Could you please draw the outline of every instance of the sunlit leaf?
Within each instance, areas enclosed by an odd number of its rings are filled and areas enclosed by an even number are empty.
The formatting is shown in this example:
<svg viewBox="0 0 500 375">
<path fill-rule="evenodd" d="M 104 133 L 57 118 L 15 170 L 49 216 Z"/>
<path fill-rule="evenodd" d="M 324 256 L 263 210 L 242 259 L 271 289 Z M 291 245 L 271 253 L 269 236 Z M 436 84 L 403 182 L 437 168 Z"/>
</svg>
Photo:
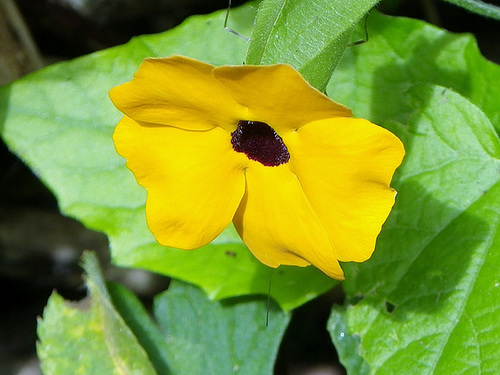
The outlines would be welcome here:
<svg viewBox="0 0 500 375">
<path fill-rule="evenodd" d="M 300 71 L 307 80 L 315 87 L 323 92 L 335 68 L 339 62 L 349 41 L 353 28 L 379 0 L 362 0 L 344 1 L 318 0 L 263 0 L 260 6 L 246 60 L 248 64 L 259 64 L 288 63 Z"/>
<path fill-rule="evenodd" d="M 370 42 L 350 49 L 329 86 L 329 94 L 353 107 L 355 115 L 368 117 L 395 132 L 403 141 L 407 150 L 407 155 L 393 185 L 399 190 L 396 206 L 384 228 L 373 257 L 367 263 L 345 265 L 347 304 L 332 311 L 329 328 L 343 363 L 354 374 L 380 374 L 403 373 L 436 374 L 463 373 L 496 373 L 500 357 L 497 348 L 500 335 L 500 245 L 498 230 L 500 207 L 500 141 L 493 125 L 499 129 L 498 86 L 489 84 L 500 79 L 500 67 L 485 60 L 478 52 L 474 40 L 469 36 L 451 34 L 416 21 L 389 18 L 374 14 L 369 19 Z"/>
</svg>

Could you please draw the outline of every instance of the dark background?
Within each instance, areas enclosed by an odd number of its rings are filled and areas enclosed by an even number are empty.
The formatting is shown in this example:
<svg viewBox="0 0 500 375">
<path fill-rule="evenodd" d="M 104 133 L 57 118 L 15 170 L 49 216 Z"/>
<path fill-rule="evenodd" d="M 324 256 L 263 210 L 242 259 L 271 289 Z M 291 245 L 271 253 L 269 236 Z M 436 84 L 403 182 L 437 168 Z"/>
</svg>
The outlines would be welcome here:
<svg viewBox="0 0 500 375">
<path fill-rule="evenodd" d="M 75 221 L 60 215 L 55 198 L 39 181 L 34 174 L 1 143 L 0 148 L 0 308 L 0 374 L 36 375 L 40 373 L 35 353 L 36 333 L 36 318 L 41 315 L 50 293 L 55 289 L 67 299 L 77 300 L 85 295 L 81 280 L 81 270 L 77 264 L 83 249 L 93 249 L 98 251 L 109 279 L 123 283 L 140 296 L 147 306 L 151 303 L 153 296 L 167 287 L 168 279 L 138 270 L 121 270 L 110 266 L 106 236 L 88 230 Z M 12 35 L 10 48 L 5 39 L 0 39 L 0 53 L 15 63 L 10 71 L 0 69 L 0 85 L 38 68 L 59 61 L 69 59 L 126 42 L 133 36 L 164 31 L 177 25 L 190 15 L 208 13 L 228 6 L 226 0 L 88 0 L 79 2 L 68 0 L 6 0 L 16 6 L 35 42 L 36 56 L 24 51 L 15 28 L 20 22 L 0 6 L 0 36 Z M 327 375 L 344 373 L 325 327 L 332 303 L 342 303 L 343 295 L 340 287 L 297 309 L 283 341 L 276 366 L 276 374 L 303 374 Z M 423 19 L 453 32 L 468 32 L 476 35 L 481 52 L 490 60 L 500 63 L 500 22 L 483 18 L 444 2 L 429 0 L 384 0 L 378 9 L 385 13 Z M 234 0 L 233 7 L 244 2 Z M 500 5 L 497 0 L 491 4 Z"/>
</svg>

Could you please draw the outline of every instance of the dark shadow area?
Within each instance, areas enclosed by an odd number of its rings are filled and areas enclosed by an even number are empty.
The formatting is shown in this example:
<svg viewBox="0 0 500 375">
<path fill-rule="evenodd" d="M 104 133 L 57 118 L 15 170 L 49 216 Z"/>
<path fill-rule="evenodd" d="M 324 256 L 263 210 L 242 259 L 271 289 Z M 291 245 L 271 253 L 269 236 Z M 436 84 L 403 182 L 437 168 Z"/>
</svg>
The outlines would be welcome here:
<svg viewBox="0 0 500 375">
<path fill-rule="evenodd" d="M 342 304 L 345 297 L 340 283 L 334 289 L 294 310 L 292 318 L 283 338 L 280 348 L 275 368 L 275 375 L 291 375 L 323 373 L 328 374 L 334 373 L 340 375 L 345 374 L 345 369 L 340 365 L 337 353 L 326 327 L 330 312 L 333 304 Z"/>
<path fill-rule="evenodd" d="M 228 7 L 228 1 L 203 0 L 88 0 L 75 2 L 69 1 L 37 0 L 15 0 L 29 24 L 38 45 L 45 55 L 54 56 L 62 58 L 71 58 L 127 42 L 132 36 L 162 32 L 175 27 L 188 17 L 195 14 L 205 14 Z M 244 4 L 245 0 L 232 0 L 232 8 Z"/>
<path fill-rule="evenodd" d="M 37 324 L 36 318 L 43 310 L 52 291 L 50 288 L 42 287 L 38 287 L 30 281 L 29 282 L 13 279 L 0 275 L 0 299 L 2 302 L 2 307 L 0 315 L 0 375 L 7 375 L 16 374 L 22 370 L 26 371 L 33 367 L 37 368 L 37 360 L 35 354 L 35 345 L 37 338 L 36 330 Z"/>
</svg>

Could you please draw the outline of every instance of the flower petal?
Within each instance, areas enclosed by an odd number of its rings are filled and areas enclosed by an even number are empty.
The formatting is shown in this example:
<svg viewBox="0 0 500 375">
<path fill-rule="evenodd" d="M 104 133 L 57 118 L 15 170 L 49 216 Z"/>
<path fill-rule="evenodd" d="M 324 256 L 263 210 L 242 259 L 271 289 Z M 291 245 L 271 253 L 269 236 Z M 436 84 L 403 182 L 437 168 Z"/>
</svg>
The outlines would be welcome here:
<svg viewBox="0 0 500 375">
<path fill-rule="evenodd" d="M 271 267 L 276 267 L 282 264 L 287 265 L 305 266 L 311 264 L 318 268 L 331 277 L 338 279 L 343 279 L 343 272 L 334 256 L 334 252 L 327 236 L 321 225 L 311 209 L 303 193 L 299 182 L 290 170 L 286 164 L 275 167 L 266 167 L 257 162 L 251 161 L 249 168 L 245 171 L 247 188 L 245 195 L 235 215 L 234 224 L 244 242 L 258 259 L 263 263 Z"/>
<path fill-rule="evenodd" d="M 223 86 L 212 75 L 213 66 L 199 61 L 181 56 L 174 56 L 166 58 L 148 58 L 141 64 L 132 81 L 113 88 L 110 92 L 110 98 L 118 109 L 134 120 L 156 124 L 169 125 L 190 130 L 208 130 L 218 125 L 229 131 L 234 131 L 240 119 L 245 117 L 248 111 L 234 100 Z"/>
<path fill-rule="evenodd" d="M 117 152 L 127 159 L 127 166 L 134 174 L 138 182 L 148 190 L 146 214 L 149 227 L 162 245 L 185 249 L 193 249 L 207 244 L 229 225 L 244 194 L 245 182 L 243 168 L 247 163 L 245 156 L 232 150 L 229 133 L 219 127 L 206 131 L 189 131 L 168 126 L 147 125 L 135 121 L 125 116 L 117 126 L 113 136 Z"/>
<path fill-rule="evenodd" d="M 267 66 L 226 66 L 215 68 L 213 74 L 228 90 L 238 103 L 249 108 L 249 118 L 242 118 L 242 120 L 258 121 L 267 123 L 279 134 L 286 131 L 295 130 L 312 121 L 320 119 L 336 117 L 349 117 L 353 114 L 349 109 L 333 101 L 310 85 L 298 72 L 289 65 L 280 64 Z"/>
<path fill-rule="evenodd" d="M 336 258 L 342 261 L 365 261 L 370 257 L 374 249 L 377 236 L 393 205 L 396 193 L 389 185 L 395 170 L 400 164 L 404 155 L 403 145 L 397 137 L 388 131 L 365 120 L 352 118 L 340 118 L 317 121 L 309 124 L 283 139 L 291 154 L 290 167 L 297 176 L 311 206 L 327 232 L 334 249 Z"/>
</svg>

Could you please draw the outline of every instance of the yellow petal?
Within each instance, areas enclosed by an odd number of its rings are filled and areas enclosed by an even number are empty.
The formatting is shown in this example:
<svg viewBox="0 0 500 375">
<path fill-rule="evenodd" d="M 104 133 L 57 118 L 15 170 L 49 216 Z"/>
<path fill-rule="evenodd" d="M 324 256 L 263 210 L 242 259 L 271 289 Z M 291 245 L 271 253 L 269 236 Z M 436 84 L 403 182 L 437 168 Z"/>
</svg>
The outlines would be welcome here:
<svg viewBox="0 0 500 375">
<path fill-rule="evenodd" d="M 377 236 L 393 205 L 396 192 L 389 185 L 395 169 L 399 166 L 404 155 L 404 148 L 399 139 L 388 131 L 365 120 L 350 118 L 339 118 L 313 122 L 301 128 L 295 133 L 288 135 L 284 140 L 290 151 L 290 167 L 297 176 L 311 206 L 327 232 L 334 249 L 336 258 L 342 261 L 365 261 L 370 257 L 374 249 Z"/>
<path fill-rule="evenodd" d="M 263 263 L 271 267 L 276 267 L 282 264 L 287 265 L 305 266 L 311 264 L 318 268 L 331 277 L 338 279 L 343 279 L 343 272 L 334 256 L 334 252 L 323 228 L 311 209 L 302 191 L 299 181 L 285 164 L 275 167 L 266 167 L 259 163 L 251 161 L 249 167 L 245 173 L 247 186 L 245 195 L 237 212 L 234 219 L 235 226 L 244 242 L 258 259 Z"/>
<path fill-rule="evenodd" d="M 207 244 L 229 225 L 244 193 L 245 183 L 243 168 L 247 163 L 245 156 L 232 150 L 229 133 L 218 127 L 205 131 L 189 131 L 167 126 L 144 125 L 125 116 L 117 126 L 113 136 L 117 152 L 127 159 L 127 166 L 134 174 L 138 182 L 148 190 L 146 214 L 149 227 L 160 244 L 183 249 L 193 249 Z"/>
<path fill-rule="evenodd" d="M 239 120 L 247 115 L 248 111 L 234 100 L 223 86 L 212 75 L 213 66 L 196 60 L 180 56 L 173 56 L 168 58 L 153 58 L 147 59 L 141 64 L 132 81 L 113 88 L 110 92 L 110 98 L 118 109 L 134 120 L 150 123 L 168 125 L 190 130 L 206 130 L 218 126 L 224 127 L 229 131 L 234 131 Z"/>
<path fill-rule="evenodd" d="M 249 108 L 249 118 L 241 118 L 244 120 L 259 121 L 267 123 L 280 135 L 284 132 L 294 130 L 311 121 L 327 118 L 338 117 L 348 117 L 352 115 L 351 111 L 342 105 L 333 101 L 308 84 L 300 74 L 289 65 L 281 64 L 266 66 L 225 66 L 213 69 L 213 74 L 229 91 L 238 103 Z"/>
</svg>

